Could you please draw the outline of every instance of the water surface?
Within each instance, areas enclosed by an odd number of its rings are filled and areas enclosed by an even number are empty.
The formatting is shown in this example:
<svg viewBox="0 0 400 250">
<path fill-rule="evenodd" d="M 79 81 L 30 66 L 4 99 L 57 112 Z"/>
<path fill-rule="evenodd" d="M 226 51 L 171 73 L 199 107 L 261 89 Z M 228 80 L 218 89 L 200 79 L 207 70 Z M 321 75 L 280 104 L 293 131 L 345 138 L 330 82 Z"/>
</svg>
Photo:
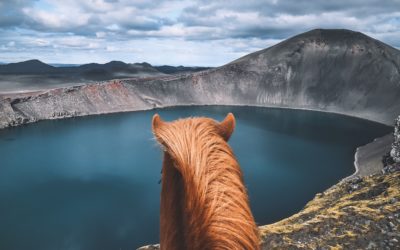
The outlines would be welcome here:
<svg viewBox="0 0 400 250">
<path fill-rule="evenodd" d="M 170 120 L 190 116 L 209 116 L 221 121 L 228 112 L 233 112 L 237 120 L 237 126 L 230 143 L 241 165 L 249 192 L 252 210 L 259 225 L 275 222 L 300 210 L 314 195 L 354 172 L 353 164 L 355 148 L 389 132 L 391 128 L 373 122 L 339 115 L 308 111 L 246 107 L 207 106 L 203 107 L 179 107 L 160 110 L 95 116 L 54 121 L 46 121 L 0 131 L 0 249 L 134 249 L 141 245 L 158 242 L 159 201 L 161 188 L 159 184 L 162 154 L 151 134 L 151 118 L 155 112 L 160 113 L 163 119 Z"/>
</svg>

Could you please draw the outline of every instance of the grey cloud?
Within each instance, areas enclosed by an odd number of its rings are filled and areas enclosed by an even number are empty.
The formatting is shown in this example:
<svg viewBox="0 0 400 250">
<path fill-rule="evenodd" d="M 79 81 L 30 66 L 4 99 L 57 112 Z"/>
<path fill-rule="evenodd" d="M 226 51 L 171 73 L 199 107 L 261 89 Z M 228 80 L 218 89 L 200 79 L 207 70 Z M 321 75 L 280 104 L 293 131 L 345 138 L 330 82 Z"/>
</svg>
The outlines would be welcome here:
<svg viewBox="0 0 400 250">
<path fill-rule="evenodd" d="M 35 1 L 23 0 L 19 0 L 15 1 L 11 0 L 4 0 L 0 1 L 0 28 L 11 28 L 22 25 L 25 21 L 25 16 L 22 10 L 25 6 L 26 7 L 32 6 Z"/>
<path fill-rule="evenodd" d="M 169 19 L 165 18 L 147 17 L 141 16 L 143 17 L 137 18 L 139 19 L 131 18 L 121 23 L 124 28 L 137 30 L 142 31 L 144 31 L 159 30 L 162 26 L 171 24 L 172 23 Z"/>
<path fill-rule="evenodd" d="M 377 22 L 386 22 L 390 18 L 384 15 L 400 10 L 400 0 L 390 1 L 368 0 L 358 0 L 350 1 L 346 0 L 328 1 L 290 0 L 262 1 L 258 0 L 236 1 L 208 0 L 189 2 L 189 6 L 183 9 L 177 20 L 173 20 L 157 8 L 170 3 L 162 0 L 146 1 L 111 0 L 105 1 L 103 5 L 98 5 L 88 1 L 74 1 L 79 7 L 78 11 L 89 16 L 86 23 L 78 24 L 71 22 L 55 27 L 47 25 L 43 20 L 38 20 L 22 12 L 21 8 L 33 6 L 30 1 L 8 1 L 1 2 L 0 9 L 6 9 L 17 14 L 10 15 L 8 11 L 2 11 L 0 15 L 0 26 L 21 27 L 42 32 L 69 33 L 80 35 L 95 37 L 97 32 L 112 32 L 120 37 L 117 39 L 126 39 L 140 37 L 161 37 L 152 31 L 158 31 L 165 27 L 181 24 L 185 27 L 205 27 L 210 29 L 195 34 L 186 32 L 183 38 L 190 40 L 201 40 L 235 38 L 249 38 L 253 37 L 281 39 L 300 32 L 314 28 L 342 28 L 359 29 L 353 23 L 369 23 L 370 15 L 381 15 Z M 355 22 L 351 23 L 339 23 L 335 25 L 334 20 L 329 23 L 323 21 L 310 24 L 304 23 L 300 20 L 285 24 L 284 20 L 280 23 L 271 22 L 272 19 L 286 15 L 288 19 L 310 15 L 321 15 L 325 13 L 339 13 Z M 239 20 L 238 15 L 245 15 L 249 13 L 259 15 L 250 20 Z M 364 31 L 372 31 L 374 25 L 364 28 Z M 127 30 L 134 30 L 138 32 L 128 34 Z M 224 11 L 227 13 L 218 15 L 218 11 Z M 136 12 L 123 12 L 131 9 Z"/>
<path fill-rule="evenodd" d="M 231 37 L 248 38 L 252 37 L 281 39 L 297 33 L 315 28 L 342 28 L 355 29 L 366 32 L 374 30 L 374 25 L 378 25 L 381 23 L 388 23 L 393 19 L 392 15 L 397 15 L 397 30 L 400 30 L 400 11 L 400 1 L 358 0 L 353 1 L 343 0 L 331 1 L 319 0 L 320 1 L 297 0 L 257 1 L 258 0 L 238 1 L 204 0 L 186 8 L 177 20 L 187 27 L 205 26 L 206 27 L 223 27 L 225 37 Z M 249 14 L 258 15 L 251 20 L 240 20 L 236 17 L 240 15 L 244 16 Z M 317 17 L 313 23 L 303 23 L 301 18 L 306 19 L 312 16 Z M 279 17 L 287 18 L 279 23 L 273 21 L 279 21 Z M 218 11 L 226 13 L 222 15 L 218 16 Z M 344 20 L 334 20 L 334 18 L 339 18 Z M 332 16 L 330 21 L 328 15 Z"/>
<path fill-rule="evenodd" d="M 399 11 L 400 7 L 400 0 L 340 0 L 331 1 L 321 0 L 272 0 L 258 0 L 236 1 L 212 0 L 202 0 L 187 9 L 188 11 L 197 9 L 195 6 L 207 6 L 208 9 L 226 9 L 244 12 L 249 11 L 257 11 L 265 15 L 272 16 L 278 14 L 302 15 L 311 13 L 334 12 L 338 11 L 351 13 L 354 14 L 375 14 Z"/>
<path fill-rule="evenodd" d="M 9 0 L 0 0 L 0 29 L 19 28 L 41 32 L 66 33 L 70 33 L 95 37 L 96 32 L 107 31 L 110 26 L 118 26 L 120 30 L 114 32 L 123 34 L 128 30 L 135 30 L 143 32 L 160 30 L 164 26 L 173 25 L 174 21 L 157 13 L 152 13 L 151 8 L 161 4 L 163 1 L 159 0 L 151 1 L 135 1 L 111 0 L 105 1 L 105 5 L 98 5 L 88 1 L 70 1 L 76 5 L 76 13 L 67 12 L 63 14 L 68 18 L 59 26 L 49 25 L 50 20 L 39 16 L 33 1 L 29 1 L 19 0 L 15 1 Z M 88 15 L 87 22 L 77 24 L 73 21 L 75 17 L 79 17 L 79 15 Z M 131 9 L 137 11 L 131 13 L 123 11 Z M 49 14 L 57 15 L 56 11 L 55 13 L 49 12 Z M 110 16 L 112 13 L 114 17 Z"/>
<path fill-rule="evenodd" d="M 74 0 L 49 2 L 59 6 L 53 11 L 48 9 L 40 11 L 34 1 L 22 0 L 0 0 L 0 54 L 5 51 L 23 53 L 22 49 L 33 52 L 38 51 L 50 54 L 57 50 L 60 54 L 66 51 L 97 51 L 100 55 L 104 51 L 133 41 L 170 40 L 176 39 L 191 45 L 221 44 L 227 41 L 232 44 L 239 40 L 240 46 L 229 48 L 235 56 L 242 51 L 250 52 L 263 47 L 262 41 L 270 41 L 264 47 L 271 45 L 272 41 L 278 41 L 314 28 L 345 28 L 363 32 L 396 47 L 400 47 L 400 0 L 387 1 L 381 0 L 338 0 L 334 1 L 318 0 L 252 0 L 240 1 L 206 0 L 195 1 L 185 0 L 157 0 L 153 1 L 139 0 L 118 0 L 86 1 Z M 257 44 L 250 42 L 257 39 Z"/>
</svg>

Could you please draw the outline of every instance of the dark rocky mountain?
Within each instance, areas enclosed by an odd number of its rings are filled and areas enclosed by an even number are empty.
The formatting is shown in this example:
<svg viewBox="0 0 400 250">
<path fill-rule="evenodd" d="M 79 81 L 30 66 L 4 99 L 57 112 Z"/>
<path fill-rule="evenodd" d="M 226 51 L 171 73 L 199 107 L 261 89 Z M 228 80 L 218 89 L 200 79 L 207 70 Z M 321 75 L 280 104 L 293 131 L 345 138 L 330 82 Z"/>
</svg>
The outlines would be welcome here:
<svg viewBox="0 0 400 250">
<path fill-rule="evenodd" d="M 31 60 L 15 63 L 6 64 L 0 65 L 0 74 L 40 74 L 53 73 L 58 71 L 58 69 L 57 68 L 46 64 L 38 60 L 34 59 L 35 60 Z"/>
<path fill-rule="evenodd" d="M 346 114 L 391 124 L 396 116 L 400 111 L 400 51 L 392 47 L 361 33 L 348 30 L 326 30 L 316 29 L 288 39 L 272 47 L 247 55 L 221 67 L 193 74 L 189 76 L 165 82 L 154 80 L 143 85 L 135 85 L 136 91 L 157 101 L 155 105 L 168 106 L 179 104 L 226 104 L 297 108 L 326 111 Z M 156 91 L 160 88 L 164 91 Z"/>
</svg>

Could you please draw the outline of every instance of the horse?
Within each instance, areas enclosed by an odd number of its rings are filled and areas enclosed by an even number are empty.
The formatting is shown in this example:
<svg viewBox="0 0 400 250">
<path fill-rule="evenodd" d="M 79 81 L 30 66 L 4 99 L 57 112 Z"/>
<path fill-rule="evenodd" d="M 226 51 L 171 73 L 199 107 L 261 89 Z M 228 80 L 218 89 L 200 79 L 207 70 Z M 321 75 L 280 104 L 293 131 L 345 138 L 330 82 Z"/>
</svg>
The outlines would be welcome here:
<svg viewBox="0 0 400 250">
<path fill-rule="evenodd" d="M 243 180 L 243 176 L 237 160 L 231 148 L 227 143 L 235 128 L 235 116 L 230 112 L 222 122 L 218 122 L 212 119 L 204 117 L 197 117 L 177 120 L 170 122 L 163 121 L 158 114 L 154 115 L 152 121 L 152 130 L 156 140 L 164 151 L 161 181 L 162 179 L 160 214 L 160 246 L 161 250 L 212 249 L 259 249 L 259 234 L 250 208 L 248 196 Z"/>
</svg>

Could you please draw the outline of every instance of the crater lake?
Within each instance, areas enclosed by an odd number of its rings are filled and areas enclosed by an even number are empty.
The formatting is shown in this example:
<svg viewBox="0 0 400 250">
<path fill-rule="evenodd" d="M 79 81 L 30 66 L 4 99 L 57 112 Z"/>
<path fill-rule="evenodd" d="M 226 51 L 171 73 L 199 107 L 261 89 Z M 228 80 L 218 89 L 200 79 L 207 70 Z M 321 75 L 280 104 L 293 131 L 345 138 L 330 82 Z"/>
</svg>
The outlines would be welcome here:
<svg viewBox="0 0 400 250">
<path fill-rule="evenodd" d="M 170 107 L 156 110 L 83 117 L 61 120 L 45 121 L 18 127 L 0 130 L 0 249 L 132 249 L 159 241 L 159 206 L 161 185 L 159 184 L 162 161 L 162 152 L 151 134 L 151 118 L 157 112 L 166 121 L 193 116 L 207 116 L 221 121 L 229 111 L 236 116 L 236 128 L 229 142 L 241 166 L 248 191 L 252 210 L 258 225 L 272 223 L 296 213 L 319 192 L 323 191 L 355 171 L 353 163 L 356 148 L 393 131 L 390 127 L 369 121 L 336 114 L 299 110 L 251 107 L 215 106 Z"/>
</svg>

